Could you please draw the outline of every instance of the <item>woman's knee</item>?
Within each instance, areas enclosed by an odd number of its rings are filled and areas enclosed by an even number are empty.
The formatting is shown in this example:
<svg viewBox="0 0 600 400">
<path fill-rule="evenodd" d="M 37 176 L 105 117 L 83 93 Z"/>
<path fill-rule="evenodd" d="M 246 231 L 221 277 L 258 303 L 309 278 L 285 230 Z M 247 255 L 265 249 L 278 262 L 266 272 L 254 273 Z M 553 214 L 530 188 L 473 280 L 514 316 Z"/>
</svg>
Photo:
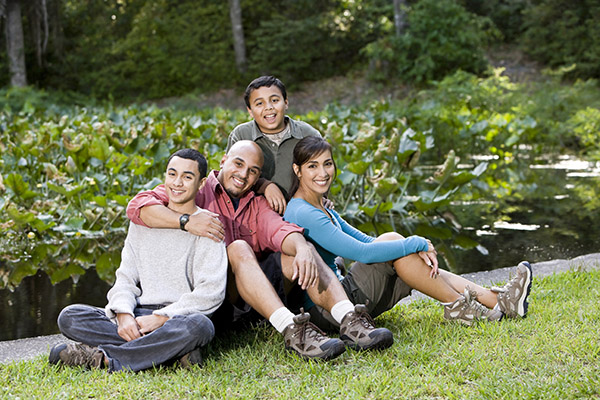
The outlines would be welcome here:
<svg viewBox="0 0 600 400">
<path fill-rule="evenodd" d="M 376 241 L 386 241 L 399 240 L 404 239 L 404 237 L 398 233 L 396 232 L 386 232 L 388 233 L 384 233 L 377 237 Z"/>
</svg>

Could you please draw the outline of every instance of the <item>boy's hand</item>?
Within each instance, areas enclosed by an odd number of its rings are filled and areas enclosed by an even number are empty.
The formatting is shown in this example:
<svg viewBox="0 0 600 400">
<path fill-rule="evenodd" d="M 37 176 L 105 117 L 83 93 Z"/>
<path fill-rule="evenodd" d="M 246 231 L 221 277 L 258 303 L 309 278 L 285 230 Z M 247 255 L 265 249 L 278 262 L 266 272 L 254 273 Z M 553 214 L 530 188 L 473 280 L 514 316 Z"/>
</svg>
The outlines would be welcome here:
<svg viewBox="0 0 600 400">
<path fill-rule="evenodd" d="M 281 215 L 285 212 L 286 204 L 286 200 L 283 194 L 277 185 L 272 183 L 265 188 L 264 195 L 270 206 L 274 211 Z"/>
<path fill-rule="evenodd" d="M 163 326 L 165 322 L 169 319 L 169 317 L 158 315 L 153 314 L 149 315 L 146 315 L 135 318 L 137 323 L 140 327 L 140 332 L 143 334 L 147 334 Z"/>
<path fill-rule="evenodd" d="M 118 333 L 120 337 L 127 341 L 130 341 L 141 337 L 141 333 L 138 325 L 135 318 L 131 314 L 125 313 L 118 313 L 116 317 L 117 317 L 118 327 Z"/>
<path fill-rule="evenodd" d="M 329 209 L 334 209 L 334 202 L 331 200 L 327 198 L 323 197 L 323 204 L 324 208 Z"/>
</svg>

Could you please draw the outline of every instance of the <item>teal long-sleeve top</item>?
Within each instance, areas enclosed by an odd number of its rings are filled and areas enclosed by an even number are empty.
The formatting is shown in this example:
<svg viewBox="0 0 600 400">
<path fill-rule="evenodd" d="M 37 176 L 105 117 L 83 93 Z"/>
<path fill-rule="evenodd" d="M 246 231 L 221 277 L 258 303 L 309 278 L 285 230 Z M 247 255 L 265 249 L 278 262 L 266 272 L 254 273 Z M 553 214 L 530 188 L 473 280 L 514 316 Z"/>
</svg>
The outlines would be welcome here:
<svg viewBox="0 0 600 400">
<path fill-rule="evenodd" d="M 283 219 L 303 227 L 305 237 L 316 246 L 317 250 L 323 259 L 341 280 L 341 276 L 334 260 L 338 256 L 368 264 L 389 261 L 420 251 L 427 251 L 428 245 L 427 240 L 419 236 L 411 236 L 405 239 L 388 241 L 379 241 L 375 242 L 375 238 L 367 235 L 350 225 L 335 211 L 329 210 L 331 218 L 321 210 L 302 199 L 294 198 L 288 203 Z"/>
</svg>

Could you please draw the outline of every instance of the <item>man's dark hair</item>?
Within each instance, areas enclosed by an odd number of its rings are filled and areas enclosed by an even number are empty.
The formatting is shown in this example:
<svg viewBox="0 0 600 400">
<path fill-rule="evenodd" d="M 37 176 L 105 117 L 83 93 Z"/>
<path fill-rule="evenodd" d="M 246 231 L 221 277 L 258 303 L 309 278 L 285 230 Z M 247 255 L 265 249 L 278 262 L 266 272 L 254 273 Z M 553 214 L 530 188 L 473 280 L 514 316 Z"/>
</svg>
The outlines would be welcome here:
<svg viewBox="0 0 600 400">
<path fill-rule="evenodd" d="M 201 153 L 194 149 L 188 148 L 184 148 L 186 149 L 181 149 L 173 153 L 169 158 L 167 164 L 168 165 L 172 158 L 176 156 L 185 159 L 193 160 L 197 161 L 198 165 L 198 170 L 201 178 L 206 177 L 207 171 L 207 161 L 205 157 Z"/>
<path fill-rule="evenodd" d="M 279 79 L 272 76 L 261 76 L 261 77 L 254 79 L 247 87 L 244 94 L 244 100 L 247 107 L 250 108 L 250 96 L 252 91 L 261 87 L 267 87 L 276 86 L 281 92 L 283 96 L 283 101 L 287 100 L 287 93 L 284 85 Z"/>
</svg>

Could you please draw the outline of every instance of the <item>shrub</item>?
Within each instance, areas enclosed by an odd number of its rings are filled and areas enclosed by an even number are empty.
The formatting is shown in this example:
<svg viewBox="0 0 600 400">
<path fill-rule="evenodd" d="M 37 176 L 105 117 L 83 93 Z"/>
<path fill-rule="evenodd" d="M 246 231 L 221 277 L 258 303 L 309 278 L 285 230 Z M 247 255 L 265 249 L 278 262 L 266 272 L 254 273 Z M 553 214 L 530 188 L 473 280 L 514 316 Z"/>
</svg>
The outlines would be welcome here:
<svg viewBox="0 0 600 400">
<path fill-rule="evenodd" d="M 371 62 L 370 78 L 376 80 L 386 80 L 392 78 L 399 78 L 405 81 L 424 82 L 440 78 L 459 69 L 479 74 L 486 69 L 487 65 L 483 49 L 489 34 L 486 29 L 490 28 L 489 20 L 472 14 L 452 0 L 420 0 L 408 13 L 408 29 L 400 36 L 389 36 L 367 46 L 365 51 Z"/>
<path fill-rule="evenodd" d="M 574 66 L 573 70 L 566 77 L 572 77 L 594 78 L 600 77 L 600 43 L 598 39 L 600 35 L 600 0 L 571 1 L 559 0 L 537 0 L 534 5 L 525 11 L 525 20 L 526 30 L 523 37 L 523 43 L 525 51 L 538 60 L 554 68 L 562 66 Z"/>
</svg>

